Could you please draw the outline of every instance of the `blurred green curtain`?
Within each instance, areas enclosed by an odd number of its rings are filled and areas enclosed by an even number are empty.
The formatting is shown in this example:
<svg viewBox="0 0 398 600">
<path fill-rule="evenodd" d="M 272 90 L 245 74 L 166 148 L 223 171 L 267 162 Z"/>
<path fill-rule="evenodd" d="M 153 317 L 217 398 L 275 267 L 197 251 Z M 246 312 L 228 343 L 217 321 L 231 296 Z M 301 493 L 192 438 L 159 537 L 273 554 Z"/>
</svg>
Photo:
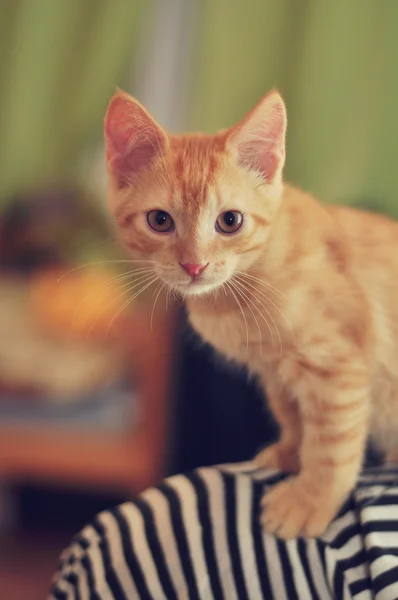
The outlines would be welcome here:
<svg viewBox="0 0 398 600">
<path fill-rule="evenodd" d="M 278 86 L 287 101 L 289 121 L 286 178 L 328 201 L 356 203 L 398 215 L 398 0 L 202 0 L 199 15 L 196 62 L 193 72 L 192 91 L 193 108 L 189 126 L 211 131 L 233 124 L 271 87 Z"/>
<path fill-rule="evenodd" d="M 0 204 L 6 202 L 12 194 L 44 180 L 70 177 L 78 162 L 77 157 L 89 140 L 102 135 L 102 120 L 107 102 L 131 61 L 142 20 L 151 3 L 149 0 L 0 0 Z"/>
</svg>

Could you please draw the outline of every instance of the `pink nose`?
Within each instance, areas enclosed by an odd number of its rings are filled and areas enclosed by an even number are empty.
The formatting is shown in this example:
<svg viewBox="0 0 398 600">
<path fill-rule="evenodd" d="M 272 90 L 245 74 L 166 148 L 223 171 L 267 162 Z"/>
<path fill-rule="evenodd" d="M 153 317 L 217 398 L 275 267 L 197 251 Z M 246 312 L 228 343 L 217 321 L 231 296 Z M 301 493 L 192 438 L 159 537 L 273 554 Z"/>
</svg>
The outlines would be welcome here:
<svg viewBox="0 0 398 600">
<path fill-rule="evenodd" d="M 198 277 L 204 270 L 207 267 L 208 263 L 206 264 L 187 264 L 189 263 L 184 264 L 180 263 L 180 264 L 185 271 L 193 278 Z"/>
</svg>

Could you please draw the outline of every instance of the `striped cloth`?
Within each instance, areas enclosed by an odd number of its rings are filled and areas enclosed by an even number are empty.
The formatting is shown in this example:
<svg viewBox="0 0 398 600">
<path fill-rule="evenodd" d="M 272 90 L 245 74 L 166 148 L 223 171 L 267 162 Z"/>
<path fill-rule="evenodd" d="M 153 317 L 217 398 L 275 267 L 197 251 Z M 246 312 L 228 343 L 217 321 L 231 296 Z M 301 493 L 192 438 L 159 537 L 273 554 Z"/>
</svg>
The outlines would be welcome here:
<svg viewBox="0 0 398 600">
<path fill-rule="evenodd" d="M 197 469 L 188 475 L 178 475 L 167 479 L 158 487 L 147 490 L 134 501 L 103 512 L 75 538 L 72 544 L 63 554 L 49 600 L 132 600 L 137 598 L 163 600 L 191 599 L 220 600 L 272 599 L 283 600 L 327 600 L 333 598 L 340 600 L 398 600 L 398 467 L 365 470 L 352 496 L 323 537 L 315 540 L 298 539 L 285 542 L 262 532 L 259 522 L 260 499 L 265 487 L 274 485 L 283 475 L 257 470 L 252 463 Z"/>
</svg>

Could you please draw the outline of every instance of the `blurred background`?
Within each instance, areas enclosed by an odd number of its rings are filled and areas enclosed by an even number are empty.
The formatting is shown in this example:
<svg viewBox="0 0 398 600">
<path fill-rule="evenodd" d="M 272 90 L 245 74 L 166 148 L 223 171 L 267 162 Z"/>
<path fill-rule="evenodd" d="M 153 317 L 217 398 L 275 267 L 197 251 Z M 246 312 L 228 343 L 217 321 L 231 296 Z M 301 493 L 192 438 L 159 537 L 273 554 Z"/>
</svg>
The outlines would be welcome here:
<svg viewBox="0 0 398 600">
<path fill-rule="evenodd" d="M 117 85 L 137 97 L 165 127 L 175 132 L 193 128 L 210 132 L 234 124 L 270 87 L 278 87 L 287 101 L 289 120 L 286 178 L 329 202 L 348 203 L 398 216 L 398 117 L 398 3 L 394 0 L 336 0 L 330 3 L 313 0 L 69 0 L 0 0 L 0 597 L 11 600 L 44 598 L 59 554 L 74 533 L 100 509 L 130 498 L 167 474 L 204 464 L 247 459 L 277 433 L 263 406 L 260 392 L 240 374 L 214 367 L 210 351 L 200 345 L 186 324 L 183 308 L 163 297 L 143 272 L 133 274 L 117 242 L 106 209 L 106 179 L 102 123 L 107 104 Z"/>
</svg>

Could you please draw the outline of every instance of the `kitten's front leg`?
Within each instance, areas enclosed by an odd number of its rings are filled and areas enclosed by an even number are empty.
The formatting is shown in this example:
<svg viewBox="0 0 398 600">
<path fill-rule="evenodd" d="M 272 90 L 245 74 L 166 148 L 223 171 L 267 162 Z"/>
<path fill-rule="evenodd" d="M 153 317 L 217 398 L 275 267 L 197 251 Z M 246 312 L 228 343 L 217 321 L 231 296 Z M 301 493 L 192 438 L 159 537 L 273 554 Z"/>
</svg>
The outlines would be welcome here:
<svg viewBox="0 0 398 600">
<path fill-rule="evenodd" d="M 314 372 L 308 364 L 300 375 L 300 381 L 296 383 L 299 390 L 299 406 L 302 417 L 303 437 L 300 452 L 301 469 L 299 475 L 275 486 L 263 499 L 262 521 L 267 532 L 274 533 L 283 538 L 291 538 L 300 536 L 315 537 L 323 534 L 353 487 L 361 467 L 368 426 L 369 402 L 370 402 L 368 382 L 362 365 L 351 365 L 346 371 L 331 375 L 327 370 Z"/>
<path fill-rule="evenodd" d="M 286 472 L 290 472 L 294 473 L 299 471 L 299 456 L 301 437 L 301 419 L 296 401 L 288 397 L 286 390 L 282 387 L 280 383 L 269 374 L 265 385 L 267 398 L 269 406 L 280 428 L 280 439 L 258 453 L 254 460 L 258 467 L 263 468 L 272 468 Z"/>
</svg>

